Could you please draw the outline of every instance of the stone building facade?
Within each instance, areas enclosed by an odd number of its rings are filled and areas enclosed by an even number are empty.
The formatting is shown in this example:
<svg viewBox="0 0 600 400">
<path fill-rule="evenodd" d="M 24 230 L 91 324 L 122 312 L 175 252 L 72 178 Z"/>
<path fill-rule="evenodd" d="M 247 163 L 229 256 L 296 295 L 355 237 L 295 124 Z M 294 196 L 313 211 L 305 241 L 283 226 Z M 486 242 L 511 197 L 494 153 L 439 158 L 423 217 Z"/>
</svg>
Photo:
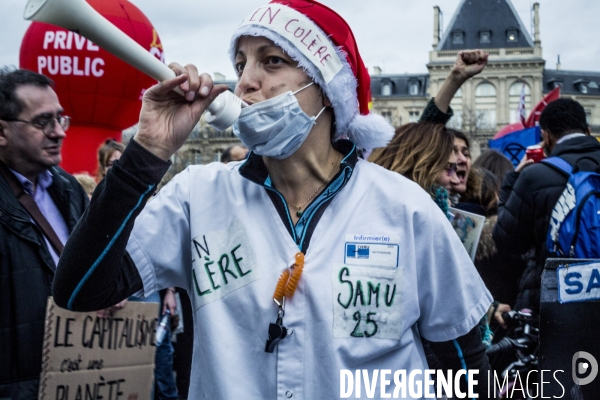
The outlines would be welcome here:
<svg viewBox="0 0 600 400">
<path fill-rule="evenodd" d="M 470 137 L 474 156 L 487 147 L 487 142 L 505 125 L 519 121 L 517 110 L 522 90 L 525 94 L 525 106 L 527 113 L 549 92 L 557 86 L 561 85 L 561 97 L 570 97 L 580 102 L 586 111 L 593 134 L 600 134 L 600 72 L 564 71 L 557 62 L 556 69 L 546 69 L 542 51 L 539 27 L 539 3 L 533 4 L 533 39 L 525 28 L 510 0 L 462 0 L 447 29 L 441 34 L 439 6 L 434 7 L 433 41 L 427 66 L 429 74 L 413 75 L 381 75 L 379 69 L 375 67 L 371 85 L 374 110 L 387 118 L 396 126 L 417 120 L 427 101 L 435 96 L 452 67 L 459 50 L 480 48 L 489 52 L 489 61 L 486 69 L 463 86 L 451 103 L 455 115 L 448 125 L 463 131 Z"/>
</svg>

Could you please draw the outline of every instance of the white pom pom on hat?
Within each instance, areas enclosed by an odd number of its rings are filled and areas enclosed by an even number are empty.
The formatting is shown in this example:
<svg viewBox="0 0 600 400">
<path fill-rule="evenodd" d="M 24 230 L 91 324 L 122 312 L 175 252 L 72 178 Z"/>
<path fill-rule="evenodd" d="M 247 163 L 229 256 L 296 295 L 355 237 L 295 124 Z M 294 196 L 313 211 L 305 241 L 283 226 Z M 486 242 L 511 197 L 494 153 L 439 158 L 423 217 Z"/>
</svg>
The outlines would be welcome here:
<svg viewBox="0 0 600 400">
<path fill-rule="evenodd" d="M 369 111 L 371 99 L 370 84 L 370 77 L 361 58 L 351 29 L 341 16 L 329 8 L 313 0 L 274 0 L 267 5 L 260 7 L 248 16 L 234 33 L 230 44 L 229 55 L 234 66 L 238 39 L 243 36 L 260 36 L 268 38 L 293 58 L 322 89 L 332 104 L 335 116 L 335 138 L 347 138 L 354 142 L 358 147 L 368 149 L 386 146 L 394 134 L 394 128 L 382 117 Z"/>
</svg>

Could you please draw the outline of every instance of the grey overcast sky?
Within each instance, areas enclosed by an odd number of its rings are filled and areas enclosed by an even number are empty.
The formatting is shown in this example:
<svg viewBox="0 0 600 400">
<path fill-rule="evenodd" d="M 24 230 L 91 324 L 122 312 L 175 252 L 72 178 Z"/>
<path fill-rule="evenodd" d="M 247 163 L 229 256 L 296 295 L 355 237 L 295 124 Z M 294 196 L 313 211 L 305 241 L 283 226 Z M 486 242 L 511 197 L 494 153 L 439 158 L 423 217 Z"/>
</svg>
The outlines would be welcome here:
<svg viewBox="0 0 600 400">
<path fill-rule="evenodd" d="M 438 5 L 442 9 L 444 29 L 448 26 L 461 0 L 321 0 L 346 19 L 354 31 L 365 64 L 371 72 L 374 65 L 381 67 L 384 73 L 419 73 L 427 71 L 426 66 L 433 41 L 433 6 Z M 220 72 L 230 79 L 236 78 L 227 56 L 230 35 L 244 17 L 257 7 L 266 4 L 267 0 L 131 0 L 149 19 L 156 29 L 162 41 L 167 63 L 173 61 L 196 64 L 200 70 L 210 73 Z M 547 68 L 554 70 L 559 53 L 563 70 L 600 71 L 600 0 L 540 0 L 540 25 L 543 54 Z M 30 22 L 22 20 L 22 16 L 26 0 L 2 0 L 0 19 L 0 66 L 11 65 L 18 66 L 20 43 Z M 531 34 L 533 0 L 512 0 L 513 5 L 525 26 Z"/>
</svg>

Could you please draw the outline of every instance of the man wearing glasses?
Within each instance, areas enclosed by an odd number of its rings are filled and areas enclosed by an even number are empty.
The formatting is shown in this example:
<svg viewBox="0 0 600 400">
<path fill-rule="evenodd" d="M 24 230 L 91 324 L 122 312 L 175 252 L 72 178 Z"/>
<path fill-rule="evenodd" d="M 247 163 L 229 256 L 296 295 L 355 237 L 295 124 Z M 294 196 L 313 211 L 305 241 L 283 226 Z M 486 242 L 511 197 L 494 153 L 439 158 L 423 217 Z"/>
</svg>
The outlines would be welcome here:
<svg viewBox="0 0 600 400">
<path fill-rule="evenodd" d="M 61 161 L 61 146 L 71 119 L 62 115 L 63 109 L 53 88 L 53 82 L 46 77 L 27 70 L 0 69 L 0 353 L 3 359 L 0 365 L 0 398 L 25 399 L 37 399 L 42 352 L 45 310 L 57 263 L 64 244 L 88 203 L 88 198 L 76 179 L 57 166 Z"/>
</svg>

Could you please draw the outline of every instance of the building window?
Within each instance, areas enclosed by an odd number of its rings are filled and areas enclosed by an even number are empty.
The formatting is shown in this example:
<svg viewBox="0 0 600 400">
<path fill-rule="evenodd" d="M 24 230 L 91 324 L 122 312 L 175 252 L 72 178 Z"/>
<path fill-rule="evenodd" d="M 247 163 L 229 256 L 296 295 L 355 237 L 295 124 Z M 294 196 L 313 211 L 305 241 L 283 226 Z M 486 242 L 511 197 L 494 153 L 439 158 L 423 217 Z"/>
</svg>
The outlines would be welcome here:
<svg viewBox="0 0 600 400">
<path fill-rule="evenodd" d="M 193 149 L 191 150 L 193 162 L 195 164 L 202 164 L 202 161 L 201 150 L 197 149 Z"/>
<path fill-rule="evenodd" d="M 420 112 L 418 111 L 409 111 L 409 123 L 418 122 L 420 114 Z"/>
<path fill-rule="evenodd" d="M 508 29 L 506 33 L 507 42 L 512 43 L 514 43 L 518 41 L 519 33 L 520 32 L 516 29 Z"/>
<path fill-rule="evenodd" d="M 487 82 L 482 82 L 484 83 L 479 84 L 476 89 L 475 94 L 476 97 L 495 97 L 496 95 L 496 91 L 495 87 L 491 84 Z"/>
<path fill-rule="evenodd" d="M 391 125 L 392 122 L 392 115 L 391 111 L 382 111 L 381 114 L 381 116 L 385 118 Z"/>
<path fill-rule="evenodd" d="M 574 82 L 575 87 L 576 87 L 581 93 L 586 94 L 588 93 L 588 86 L 590 82 L 589 80 L 585 79 L 579 79 Z"/>
<path fill-rule="evenodd" d="M 462 92 L 461 88 L 459 88 L 454 96 L 454 98 L 462 98 Z"/>
<path fill-rule="evenodd" d="M 454 113 L 450 120 L 447 122 L 446 126 L 449 128 L 458 130 L 462 129 L 462 111 L 454 111 Z"/>
<path fill-rule="evenodd" d="M 599 85 L 594 81 L 590 81 L 588 85 L 588 87 L 594 89 L 598 89 L 599 87 Z"/>
<path fill-rule="evenodd" d="M 412 95 L 418 95 L 419 93 L 419 83 L 415 81 L 411 81 L 413 82 L 409 82 L 409 94 Z"/>
<path fill-rule="evenodd" d="M 491 43 L 491 31 L 487 30 L 484 30 L 479 32 L 479 42 L 482 43 Z"/>
<path fill-rule="evenodd" d="M 589 126 L 591 122 L 591 111 L 589 110 L 585 110 L 586 117 L 586 121 Z"/>
<path fill-rule="evenodd" d="M 479 84 L 475 90 L 475 126 L 480 129 L 496 129 L 496 88 L 490 83 L 484 82 Z"/>
<path fill-rule="evenodd" d="M 381 95 L 384 96 L 390 96 L 392 93 L 392 86 L 391 82 L 386 82 L 382 84 L 381 91 Z"/>
<path fill-rule="evenodd" d="M 509 96 L 520 96 L 523 89 L 525 96 L 529 96 L 531 93 L 529 85 L 528 84 L 521 81 L 517 81 L 510 86 L 509 92 Z"/>
<path fill-rule="evenodd" d="M 509 91 L 509 103 L 510 123 L 520 122 L 519 110 L 518 112 L 521 96 L 521 92 L 524 91 L 525 99 L 525 106 L 526 116 L 530 113 L 532 109 L 531 100 L 531 91 L 529 85 L 525 84 L 521 81 L 517 81 L 510 86 Z"/>
<path fill-rule="evenodd" d="M 478 109 L 476 112 L 476 127 L 480 129 L 496 129 L 496 109 Z"/>
<path fill-rule="evenodd" d="M 452 43 L 455 44 L 464 44 L 464 32 L 461 30 L 457 30 L 452 32 Z"/>
<path fill-rule="evenodd" d="M 550 89 L 554 89 L 558 87 L 562 87 L 563 81 L 563 79 L 561 78 L 552 78 L 547 81 L 547 84 Z"/>
</svg>

